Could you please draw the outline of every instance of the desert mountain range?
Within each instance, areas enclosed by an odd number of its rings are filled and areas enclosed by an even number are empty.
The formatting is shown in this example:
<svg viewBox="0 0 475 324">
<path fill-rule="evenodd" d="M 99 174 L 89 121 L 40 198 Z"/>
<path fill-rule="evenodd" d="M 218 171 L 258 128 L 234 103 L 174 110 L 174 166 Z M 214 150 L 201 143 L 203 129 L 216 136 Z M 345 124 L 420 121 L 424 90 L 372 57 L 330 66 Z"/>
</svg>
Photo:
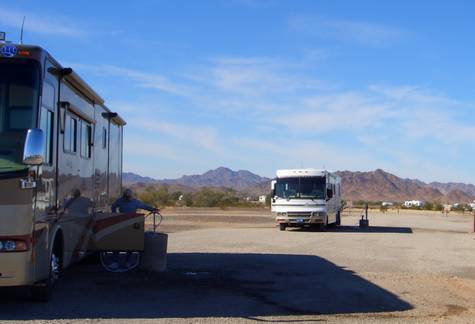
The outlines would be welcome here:
<svg viewBox="0 0 475 324">
<path fill-rule="evenodd" d="M 342 179 L 343 198 L 347 200 L 392 201 L 416 200 L 464 203 L 475 200 L 475 188 L 474 184 L 454 183 L 443 183 L 437 182 L 427 183 L 414 179 L 404 179 L 380 169 L 368 172 L 338 171 Z M 177 179 L 168 179 L 158 180 L 128 172 L 124 173 L 124 184 L 130 186 L 146 186 L 150 185 L 157 186 L 166 185 L 170 186 L 170 190 L 189 191 L 194 191 L 202 187 L 231 188 L 244 194 L 255 195 L 268 194 L 270 187 L 270 179 L 255 174 L 246 170 L 234 171 L 223 166 L 199 175 L 185 175 Z"/>
</svg>

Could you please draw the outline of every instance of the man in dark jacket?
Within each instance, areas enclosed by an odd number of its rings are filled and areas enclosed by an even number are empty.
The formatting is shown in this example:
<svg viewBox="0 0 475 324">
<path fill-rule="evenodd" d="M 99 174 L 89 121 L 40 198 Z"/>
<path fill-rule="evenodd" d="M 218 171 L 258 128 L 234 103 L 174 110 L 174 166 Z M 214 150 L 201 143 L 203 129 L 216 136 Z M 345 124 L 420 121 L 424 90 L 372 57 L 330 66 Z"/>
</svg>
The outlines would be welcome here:
<svg viewBox="0 0 475 324">
<path fill-rule="evenodd" d="M 121 213 L 135 213 L 139 209 L 146 210 L 152 212 L 156 212 L 159 210 L 151 206 L 145 204 L 137 199 L 133 198 L 133 193 L 131 189 L 125 189 L 121 198 L 118 198 L 111 207 L 113 213 L 117 213 L 118 211 Z"/>
<path fill-rule="evenodd" d="M 157 208 L 147 205 L 137 199 L 133 198 L 133 193 L 131 189 L 125 189 L 121 198 L 118 198 L 111 207 L 112 213 L 123 213 L 125 214 L 136 213 L 138 209 L 141 209 L 156 213 L 159 211 Z M 131 267 L 134 262 L 133 258 L 132 253 L 126 252 L 125 258 L 121 257 L 119 252 L 114 252 L 114 261 L 108 266 L 110 270 L 115 271 L 123 271 Z"/>
</svg>

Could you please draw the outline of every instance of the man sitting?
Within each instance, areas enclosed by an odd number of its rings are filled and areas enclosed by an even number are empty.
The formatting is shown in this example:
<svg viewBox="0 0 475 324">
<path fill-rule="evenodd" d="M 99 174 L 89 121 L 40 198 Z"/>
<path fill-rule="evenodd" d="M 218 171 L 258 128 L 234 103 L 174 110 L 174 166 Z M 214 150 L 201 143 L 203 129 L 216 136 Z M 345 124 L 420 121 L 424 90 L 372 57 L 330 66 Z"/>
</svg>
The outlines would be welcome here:
<svg viewBox="0 0 475 324">
<path fill-rule="evenodd" d="M 136 213 L 138 209 L 141 209 L 156 213 L 159 211 L 157 208 L 147 205 L 137 199 L 133 198 L 133 193 L 131 189 L 125 189 L 123 193 L 122 197 L 118 198 L 111 207 L 112 213 L 118 213 L 116 212 L 127 214 Z M 120 256 L 120 252 L 113 252 L 113 262 L 109 264 L 108 268 L 113 271 L 117 271 L 129 269 L 135 261 L 131 252 L 125 252 L 125 258 Z"/>
<path fill-rule="evenodd" d="M 123 193 L 122 197 L 118 198 L 111 207 L 113 213 L 117 213 L 118 210 L 121 213 L 136 213 L 138 209 L 146 210 L 152 212 L 158 212 L 157 208 L 147 205 L 137 199 L 133 198 L 133 193 L 131 189 L 125 189 Z"/>
</svg>

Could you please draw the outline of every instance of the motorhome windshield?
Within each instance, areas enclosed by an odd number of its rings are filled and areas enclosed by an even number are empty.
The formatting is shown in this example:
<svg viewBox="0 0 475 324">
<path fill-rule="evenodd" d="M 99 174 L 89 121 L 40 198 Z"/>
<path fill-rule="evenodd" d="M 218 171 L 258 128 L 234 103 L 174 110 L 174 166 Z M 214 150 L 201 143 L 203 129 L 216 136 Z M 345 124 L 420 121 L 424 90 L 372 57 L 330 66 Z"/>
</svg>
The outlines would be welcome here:
<svg viewBox="0 0 475 324">
<path fill-rule="evenodd" d="M 295 178 L 283 178 L 277 179 L 275 187 L 275 195 L 280 198 L 291 199 L 289 198 L 312 199 L 325 199 L 325 193 L 326 181 L 325 177 L 297 177 Z"/>
<path fill-rule="evenodd" d="M 26 168 L 21 162 L 23 143 L 25 136 L 25 130 L 35 127 L 36 113 L 38 107 L 39 93 L 39 84 L 40 78 L 38 65 L 20 62 L 4 62 L 0 61 L 0 173 L 16 171 Z"/>
<path fill-rule="evenodd" d="M 39 72 L 37 67 L 29 64 L 11 63 L 0 63 L 0 132 L 26 129 L 34 127 L 34 113 L 38 105 L 38 97 Z"/>
</svg>

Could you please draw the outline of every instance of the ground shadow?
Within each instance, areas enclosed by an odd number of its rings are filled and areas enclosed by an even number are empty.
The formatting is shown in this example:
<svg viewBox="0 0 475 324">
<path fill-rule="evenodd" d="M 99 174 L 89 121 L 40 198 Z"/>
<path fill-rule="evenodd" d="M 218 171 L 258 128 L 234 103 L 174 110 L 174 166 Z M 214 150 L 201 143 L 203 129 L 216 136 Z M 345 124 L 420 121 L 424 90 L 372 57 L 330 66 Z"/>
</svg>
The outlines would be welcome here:
<svg viewBox="0 0 475 324">
<path fill-rule="evenodd" d="M 171 253 L 169 257 L 169 271 L 162 274 L 155 274 L 139 272 L 124 274 L 111 274 L 103 272 L 99 265 L 79 264 L 68 270 L 56 288 L 54 299 L 46 304 L 39 304 L 2 297 L 0 301 L 0 320 L 66 319 L 105 318 L 179 318 L 202 317 L 238 317 L 250 319 L 263 316 L 282 316 L 389 312 L 410 310 L 412 306 L 394 294 L 345 269 L 317 256 L 276 254 L 186 253 Z"/>
<path fill-rule="evenodd" d="M 356 226 L 340 225 L 342 226 L 332 227 L 330 226 L 324 229 L 320 228 L 305 227 L 299 228 L 287 228 L 294 231 L 308 231 L 312 232 L 316 231 L 321 232 L 339 232 L 362 233 L 389 233 L 408 234 L 412 234 L 413 232 L 412 228 L 408 227 L 403 227 L 381 226 L 376 226 L 362 227 Z"/>
</svg>

